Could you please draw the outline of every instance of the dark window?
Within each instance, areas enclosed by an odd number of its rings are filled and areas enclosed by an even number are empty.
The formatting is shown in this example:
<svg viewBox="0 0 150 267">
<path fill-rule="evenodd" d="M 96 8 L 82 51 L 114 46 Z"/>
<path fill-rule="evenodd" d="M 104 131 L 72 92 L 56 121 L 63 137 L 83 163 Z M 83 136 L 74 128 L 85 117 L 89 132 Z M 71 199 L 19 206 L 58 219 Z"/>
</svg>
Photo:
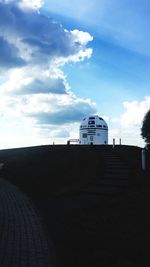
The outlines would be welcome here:
<svg viewBox="0 0 150 267">
<path fill-rule="evenodd" d="M 94 126 L 95 122 L 96 121 L 90 120 L 89 119 L 88 124 L 91 125 L 93 124 Z"/>
<path fill-rule="evenodd" d="M 90 117 L 88 118 L 93 120 L 94 119 L 95 121 L 95 117 Z"/>
<path fill-rule="evenodd" d="M 100 116 L 99 119 L 103 121 L 103 120 Z"/>
<path fill-rule="evenodd" d="M 107 128 L 105 127 L 107 126 L 103 125 L 104 128 Z"/>
<path fill-rule="evenodd" d="M 101 128 L 103 126 L 101 125 L 97 125 L 95 126 Z"/>
<path fill-rule="evenodd" d="M 85 138 L 87 138 L 87 134 L 85 133 L 83 133 L 82 137 Z"/>
</svg>

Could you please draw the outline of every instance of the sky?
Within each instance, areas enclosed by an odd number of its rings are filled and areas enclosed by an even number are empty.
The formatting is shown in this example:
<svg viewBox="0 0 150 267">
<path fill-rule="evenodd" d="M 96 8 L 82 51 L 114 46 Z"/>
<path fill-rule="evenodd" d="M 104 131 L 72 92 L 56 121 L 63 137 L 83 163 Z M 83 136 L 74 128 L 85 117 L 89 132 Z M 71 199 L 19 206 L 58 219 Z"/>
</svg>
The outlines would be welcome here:
<svg viewBox="0 0 150 267">
<path fill-rule="evenodd" d="M 73 3 L 69 0 L 0 0 L 0 121 L 1 125 L 0 138 L 0 149 L 8 148 L 50 144 L 66 144 L 68 139 L 79 138 L 79 128 L 81 120 L 86 116 L 97 114 L 105 119 L 109 128 L 109 144 L 112 144 L 114 137 L 117 145 L 121 137 L 122 144 L 143 147 L 145 144 L 140 135 L 140 131 L 145 113 L 150 109 L 150 77 L 149 73 L 150 65 L 150 0 L 77 0 Z"/>
</svg>

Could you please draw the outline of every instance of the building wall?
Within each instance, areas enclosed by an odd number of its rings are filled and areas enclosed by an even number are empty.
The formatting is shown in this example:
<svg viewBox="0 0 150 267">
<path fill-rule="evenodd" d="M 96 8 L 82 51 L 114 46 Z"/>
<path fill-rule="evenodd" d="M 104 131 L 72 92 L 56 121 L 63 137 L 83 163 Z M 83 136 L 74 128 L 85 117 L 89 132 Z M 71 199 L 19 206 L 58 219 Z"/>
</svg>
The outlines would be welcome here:
<svg viewBox="0 0 150 267">
<path fill-rule="evenodd" d="M 106 129 L 89 128 L 88 128 L 83 128 L 85 129 L 80 129 L 80 144 L 98 144 L 96 145 L 103 144 L 108 144 L 108 130 Z"/>
</svg>

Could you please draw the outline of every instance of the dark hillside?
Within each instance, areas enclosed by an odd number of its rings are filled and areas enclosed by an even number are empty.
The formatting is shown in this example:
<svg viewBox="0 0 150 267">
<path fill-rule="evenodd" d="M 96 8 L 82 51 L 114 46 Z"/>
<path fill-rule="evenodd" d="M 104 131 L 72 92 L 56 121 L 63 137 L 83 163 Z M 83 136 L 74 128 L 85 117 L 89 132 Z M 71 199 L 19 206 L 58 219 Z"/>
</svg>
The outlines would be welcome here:
<svg viewBox="0 0 150 267">
<path fill-rule="evenodd" d="M 58 146 L 56 145 L 6 150 L 0 151 L 0 161 L 5 163 L 2 175 L 15 184 L 23 191 L 30 195 L 37 207 L 43 219 L 48 230 L 49 239 L 53 242 L 55 249 L 55 267 L 92 267 L 107 266 L 112 267 L 142 266 L 146 267 L 150 265 L 149 245 L 150 241 L 150 217 L 149 213 L 150 201 L 150 180 L 149 169 L 145 173 L 141 169 L 141 148 L 129 146 L 116 146 L 113 150 L 112 146 L 89 146 L 67 145 Z M 147 158 L 147 167 L 149 167 L 149 158 Z"/>
<path fill-rule="evenodd" d="M 126 146 L 128 145 L 124 146 L 123 145 L 121 146 L 116 146 L 115 148 L 116 152 L 120 155 L 121 159 L 129 165 L 129 167 L 134 169 L 135 170 L 140 171 L 141 169 L 141 149 L 140 147 L 132 146 Z"/>
<path fill-rule="evenodd" d="M 27 148 L 9 149 L 0 151 L 0 162 L 4 162 L 4 167 L 2 173 L 2 175 L 16 185 L 23 191 L 31 195 L 43 195 L 56 194 L 68 190 L 75 190 L 76 188 L 84 186 L 95 181 L 98 177 L 103 176 L 105 170 L 106 164 L 103 151 L 114 151 L 120 158 L 122 162 L 128 166 L 133 171 L 140 174 L 141 168 L 141 148 L 132 146 L 115 146 L 114 150 L 111 146 L 96 146 L 64 145 L 52 145 L 50 146 L 28 147 Z"/>
<path fill-rule="evenodd" d="M 4 167 L 2 175 L 16 185 L 23 191 L 31 195 L 56 194 L 68 190 L 73 190 L 77 187 L 81 187 L 86 184 L 93 182 L 96 177 L 100 174 L 102 175 L 104 171 L 104 163 L 103 158 L 101 154 L 101 150 L 97 149 L 97 147 L 93 146 L 89 148 L 89 146 L 85 146 L 71 145 L 57 145 L 53 146 L 46 146 L 23 148 L 6 150 L 0 151 L 0 162 L 4 162 Z"/>
</svg>

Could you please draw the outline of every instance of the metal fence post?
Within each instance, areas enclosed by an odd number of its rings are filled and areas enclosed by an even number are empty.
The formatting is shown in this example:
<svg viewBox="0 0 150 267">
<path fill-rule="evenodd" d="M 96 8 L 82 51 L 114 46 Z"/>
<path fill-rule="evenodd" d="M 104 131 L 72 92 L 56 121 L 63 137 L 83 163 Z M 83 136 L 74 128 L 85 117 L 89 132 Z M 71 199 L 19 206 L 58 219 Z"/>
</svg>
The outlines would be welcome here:
<svg viewBox="0 0 150 267">
<path fill-rule="evenodd" d="M 141 155 L 142 165 L 142 170 L 146 170 L 146 150 L 144 149 L 142 149 L 141 153 L 142 157 Z"/>
<path fill-rule="evenodd" d="M 115 138 L 113 138 L 113 149 L 115 146 Z"/>
</svg>

